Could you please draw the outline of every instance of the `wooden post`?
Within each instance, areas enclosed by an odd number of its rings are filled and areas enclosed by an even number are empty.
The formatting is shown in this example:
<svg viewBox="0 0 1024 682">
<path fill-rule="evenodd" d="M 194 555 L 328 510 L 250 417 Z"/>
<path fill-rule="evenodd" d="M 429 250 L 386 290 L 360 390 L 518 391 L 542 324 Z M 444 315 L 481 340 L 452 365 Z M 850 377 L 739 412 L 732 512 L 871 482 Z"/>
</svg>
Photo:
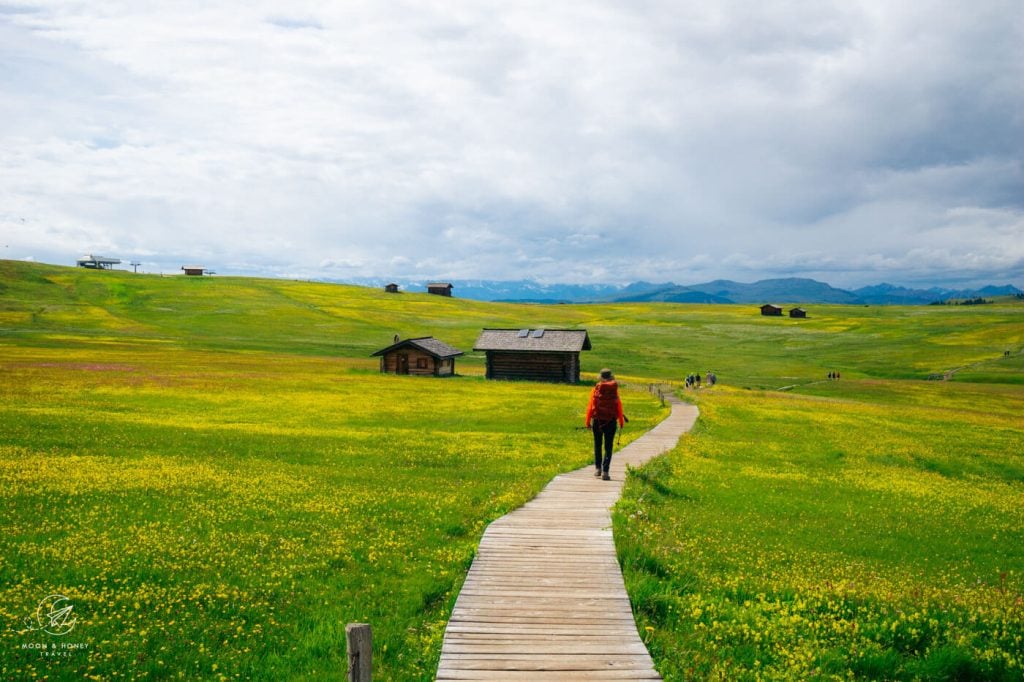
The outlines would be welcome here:
<svg viewBox="0 0 1024 682">
<path fill-rule="evenodd" d="M 348 623 L 346 627 L 346 637 L 348 661 L 347 682 L 372 682 L 372 633 L 370 624 L 360 623 Z"/>
</svg>

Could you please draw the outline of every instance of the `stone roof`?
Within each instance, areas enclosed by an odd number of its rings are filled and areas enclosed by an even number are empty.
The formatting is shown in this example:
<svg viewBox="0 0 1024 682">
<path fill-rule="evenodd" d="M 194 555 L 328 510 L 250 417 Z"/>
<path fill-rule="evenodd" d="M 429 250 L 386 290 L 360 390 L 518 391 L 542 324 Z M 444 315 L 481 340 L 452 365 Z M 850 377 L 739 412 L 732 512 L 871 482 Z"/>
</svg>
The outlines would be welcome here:
<svg viewBox="0 0 1024 682">
<path fill-rule="evenodd" d="M 412 346 L 421 350 L 437 358 L 441 359 L 460 356 L 465 354 L 463 352 L 443 342 L 432 337 L 420 337 L 418 338 L 402 340 L 388 347 L 373 353 L 370 357 L 383 355 L 397 349 L 407 346 Z"/>
<path fill-rule="evenodd" d="M 491 350 L 504 351 L 553 352 L 576 352 L 592 349 L 586 330 L 546 329 L 483 329 L 472 350 L 479 351 L 487 351 Z M 523 335 L 524 330 L 529 333 Z"/>
</svg>

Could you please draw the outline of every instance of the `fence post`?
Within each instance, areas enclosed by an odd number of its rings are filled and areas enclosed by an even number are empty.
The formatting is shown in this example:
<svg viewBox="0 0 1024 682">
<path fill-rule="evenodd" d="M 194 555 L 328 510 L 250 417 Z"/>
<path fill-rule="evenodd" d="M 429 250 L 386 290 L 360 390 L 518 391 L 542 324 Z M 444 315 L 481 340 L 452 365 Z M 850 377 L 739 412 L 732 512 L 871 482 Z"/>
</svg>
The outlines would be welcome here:
<svg viewBox="0 0 1024 682">
<path fill-rule="evenodd" d="M 372 682 L 372 633 L 370 624 L 360 623 L 348 623 L 346 627 L 346 636 L 348 663 L 347 682 Z"/>
</svg>

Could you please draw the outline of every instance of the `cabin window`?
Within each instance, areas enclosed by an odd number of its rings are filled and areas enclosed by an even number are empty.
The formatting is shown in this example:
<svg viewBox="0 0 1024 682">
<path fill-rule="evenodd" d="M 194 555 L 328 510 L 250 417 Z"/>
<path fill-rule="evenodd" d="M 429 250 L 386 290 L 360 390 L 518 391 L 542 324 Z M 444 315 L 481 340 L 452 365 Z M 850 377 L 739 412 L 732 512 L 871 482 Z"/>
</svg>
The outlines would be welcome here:
<svg viewBox="0 0 1024 682">
<path fill-rule="evenodd" d="M 422 358 L 417 358 L 416 365 L 418 369 L 426 369 L 428 366 L 427 358 L 420 357 Z"/>
</svg>

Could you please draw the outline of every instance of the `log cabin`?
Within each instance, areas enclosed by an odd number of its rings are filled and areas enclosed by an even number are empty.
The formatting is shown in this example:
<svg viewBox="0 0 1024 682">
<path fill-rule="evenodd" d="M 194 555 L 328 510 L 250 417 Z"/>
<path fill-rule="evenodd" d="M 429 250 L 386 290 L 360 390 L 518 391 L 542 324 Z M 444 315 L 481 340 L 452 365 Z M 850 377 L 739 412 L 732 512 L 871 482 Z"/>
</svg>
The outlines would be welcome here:
<svg viewBox="0 0 1024 682">
<path fill-rule="evenodd" d="M 455 374 L 455 358 L 465 354 L 461 351 L 432 337 L 421 337 L 411 339 L 399 340 L 390 346 L 375 352 L 370 357 L 380 356 L 380 373 L 426 376 L 450 376 Z"/>
<path fill-rule="evenodd" d="M 577 383 L 580 379 L 580 351 L 592 349 L 587 330 L 549 329 L 483 329 L 474 346 L 474 351 L 484 351 L 486 355 L 486 378 L 491 379 L 542 381 L 564 383 Z"/>
<path fill-rule="evenodd" d="M 783 314 L 783 310 L 781 307 L 770 304 L 766 304 L 761 306 L 761 315 L 766 316 L 780 316 Z"/>
<path fill-rule="evenodd" d="M 446 296 L 450 297 L 452 294 L 453 285 L 449 283 L 439 282 L 427 283 L 427 293 L 432 294 Z"/>
</svg>

